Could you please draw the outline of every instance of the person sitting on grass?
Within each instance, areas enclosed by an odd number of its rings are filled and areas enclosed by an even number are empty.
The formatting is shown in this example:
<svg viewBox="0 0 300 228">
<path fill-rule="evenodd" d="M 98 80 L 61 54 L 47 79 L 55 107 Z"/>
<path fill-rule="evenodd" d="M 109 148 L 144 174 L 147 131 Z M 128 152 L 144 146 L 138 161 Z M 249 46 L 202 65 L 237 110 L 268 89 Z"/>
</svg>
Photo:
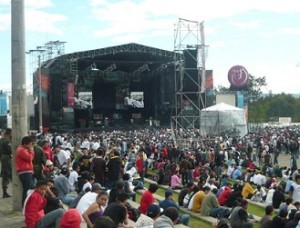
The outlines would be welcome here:
<svg viewBox="0 0 300 228">
<path fill-rule="evenodd" d="M 272 217 L 273 217 L 274 210 L 273 206 L 269 205 L 270 206 L 266 206 L 265 211 L 265 216 L 263 217 L 262 218 L 259 223 L 260 227 L 261 228 L 269 228 L 272 221 Z"/>
<path fill-rule="evenodd" d="M 179 176 L 179 170 L 174 171 L 176 172 L 171 176 L 171 188 L 174 189 L 181 189 L 183 188 L 181 184 L 181 180 Z"/>
<path fill-rule="evenodd" d="M 144 192 L 141 198 L 140 203 L 140 209 L 139 207 L 140 213 L 146 214 L 147 212 L 148 207 L 152 204 L 156 202 L 156 201 L 153 195 L 157 190 L 159 185 L 152 183 L 149 185 L 149 189 Z"/>
<path fill-rule="evenodd" d="M 165 210 L 170 207 L 175 207 L 177 210 L 181 210 L 180 209 L 178 205 L 174 200 L 173 197 L 173 193 L 171 189 L 167 189 L 165 192 L 165 199 L 160 202 L 159 205 L 161 208 Z M 189 225 L 190 215 L 186 214 L 181 214 L 180 216 L 179 214 L 178 222 L 179 224 L 183 224 L 187 226 Z"/>
<path fill-rule="evenodd" d="M 174 228 L 174 225 L 177 224 L 179 216 L 179 214 L 178 210 L 174 207 L 170 207 L 165 210 L 163 215 L 158 218 L 154 223 L 153 228 Z"/>
<path fill-rule="evenodd" d="M 160 216 L 161 212 L 162 209 L 156 204 L 151 204 L 148 208 L 147 213 L 146 215 L 142 214 L 141 213 L 138 219 L 135 224 L 135 227 L 138 228 L 148 228 L 153 227 L 153 225 L 156 219 Z"/>
</svg>

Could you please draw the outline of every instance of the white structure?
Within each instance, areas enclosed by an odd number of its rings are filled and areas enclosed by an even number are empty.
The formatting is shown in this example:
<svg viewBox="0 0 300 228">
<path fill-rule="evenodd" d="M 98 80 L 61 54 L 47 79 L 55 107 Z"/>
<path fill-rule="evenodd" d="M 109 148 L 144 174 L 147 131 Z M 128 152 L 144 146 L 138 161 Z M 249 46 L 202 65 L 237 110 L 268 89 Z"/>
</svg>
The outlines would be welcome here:
<svg viewBox="0 0 300 228">
<path fill-rule="evenodd" d="M 201 127 L 200 127 L 202 135 L 214 135 L 229 134 L 243 136 L 247 134 L 247 125 L 244 110 L 224 103 L 219 103 L 219 104 L 202 109 L 200 117 L 201 119 Z"/>
</svg>

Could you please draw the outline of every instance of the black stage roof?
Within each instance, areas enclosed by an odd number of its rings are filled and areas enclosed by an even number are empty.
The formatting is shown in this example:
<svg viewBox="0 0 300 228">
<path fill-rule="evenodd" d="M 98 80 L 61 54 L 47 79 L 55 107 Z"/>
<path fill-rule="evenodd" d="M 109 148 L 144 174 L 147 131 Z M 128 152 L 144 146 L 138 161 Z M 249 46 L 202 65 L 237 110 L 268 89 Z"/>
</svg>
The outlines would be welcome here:
<svg viewBox="0 0 300 228">
<path fill-rule="evenodd" d="M 91 67 L 92 63 L 97 69 L 101 70 L 105 70 L 113 64 L 116 66 L 116 70 L 127 72 L 132 72 L 146 63 L 149 70 L 153 70 L 158 68 L 163 65 L 168 64 L 173 65 L 175 53 L 173 51 L 169 51 L 134 43 L 130 43 L 116 46 L 102 48 L 98 49 L 72 53 L 70 54 L 65 54 L 54 59 L 47 61 L 43 66 L 43 68 L 51 68 L 58 63 L 64 62 L 63 64 L 73 63 L 77 64 L 78 71 L 83 71 L 90 67 Z"/>
</svg>

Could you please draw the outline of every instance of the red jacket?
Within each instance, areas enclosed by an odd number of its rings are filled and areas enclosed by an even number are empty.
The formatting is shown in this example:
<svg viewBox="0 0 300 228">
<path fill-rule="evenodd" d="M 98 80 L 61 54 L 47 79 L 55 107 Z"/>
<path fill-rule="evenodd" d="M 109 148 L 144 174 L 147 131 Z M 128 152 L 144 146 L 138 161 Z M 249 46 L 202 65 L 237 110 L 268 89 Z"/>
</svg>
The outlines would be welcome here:
<svg viewBox="0 0 300 228">
<path fill-rule="evenodd" d="M 221 206 L 224 206 L 226 203 L 229 196 L 232 191 L 230 187 L 225 187 L 225 188 L 220 194 L 218 198 L 218 201 Z"/>
<path fill-rule="evenodd" d="M 140 213 L 146 214 L 149 206 L 155 202 L 155 199 L 152 193 L 148 190 L 146 190 L 142 196 L 141 198 L 140 205 Z"/>
<path fill-rule="evenodd" d="M 142 158 L 141 160 L 140 158 L 136 160 L 136 165 L 138 173 L 143 173 L 144 170 L 143 167 L 144 162 Z"/>
<path fill-rule="evenodd" d="M 29 196 L 25 205 L 25 220 L 27 227 L 28 228 L 35 228 L 36 223 L 42 218 L 45 216 L 44 209 L 46 205 L 47 201 L 39 192 L 35 191 Z"/>
<path fill-rule="evenodd" d="M 32 161 L 34 157 L 34 150 L 30 151 L 22 145 L 18 147 L 16 152 L 15 161 L 16 172 L 18 173 L 27 172 L 32 172 L 33 174 L 33 165 Z"/>
</svg>

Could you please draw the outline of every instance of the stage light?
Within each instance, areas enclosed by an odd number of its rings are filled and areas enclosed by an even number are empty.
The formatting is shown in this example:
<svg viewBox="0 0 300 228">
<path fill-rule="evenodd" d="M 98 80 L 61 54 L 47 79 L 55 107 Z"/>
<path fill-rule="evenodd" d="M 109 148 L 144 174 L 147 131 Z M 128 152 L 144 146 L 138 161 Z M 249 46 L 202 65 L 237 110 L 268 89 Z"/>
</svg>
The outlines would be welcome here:
<svg viewBox="0 0 300 228">
<path fill-rule="evenodd" d="M 93 63 L 91 66 L 91 70 L 94 71 L 99 71 L 99 69 L 97 67 L 96 63 Z"/>
</svg>

